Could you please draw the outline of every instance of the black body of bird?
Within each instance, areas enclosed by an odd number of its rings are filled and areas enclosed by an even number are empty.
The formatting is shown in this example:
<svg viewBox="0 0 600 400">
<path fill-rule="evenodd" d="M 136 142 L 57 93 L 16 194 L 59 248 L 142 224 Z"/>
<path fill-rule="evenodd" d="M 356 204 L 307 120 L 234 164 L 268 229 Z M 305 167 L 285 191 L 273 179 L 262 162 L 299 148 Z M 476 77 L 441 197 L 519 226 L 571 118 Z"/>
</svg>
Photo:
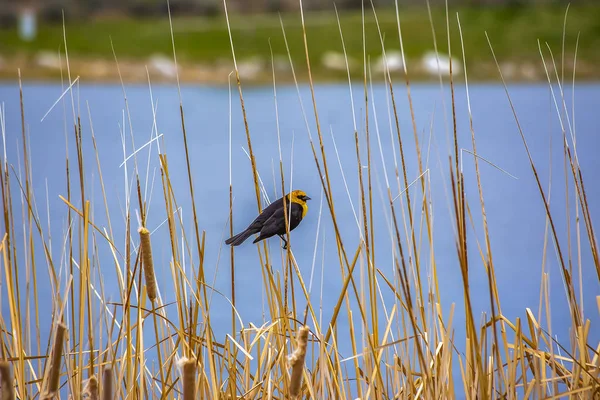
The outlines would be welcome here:
<svg viewBox="0 0 600 400">
<path fill-rule="evenodd" d="M 271 237 L 277 235 L 281 237 L 285 244 L 283 249 L 287 248 L 287 242 L 283 236 L 286 232 L 284 208 L 284 202 L 282 197 L 272 203 L 262 211 L 260 215 L 249 225 L 247 229 L 230 238 L 225 241 L 227 245 L 237 246 L 243 243 L 248 237 L 259 232 L 259 236 L 252 242 L 254 243 Z M 286 195 L 286 204 L 289 221 L 289 227 L 290 231 L 296 228 L 308 211 L 307 201 L 311 199 L 302 190 L 295 190 Z"/>
</svg>

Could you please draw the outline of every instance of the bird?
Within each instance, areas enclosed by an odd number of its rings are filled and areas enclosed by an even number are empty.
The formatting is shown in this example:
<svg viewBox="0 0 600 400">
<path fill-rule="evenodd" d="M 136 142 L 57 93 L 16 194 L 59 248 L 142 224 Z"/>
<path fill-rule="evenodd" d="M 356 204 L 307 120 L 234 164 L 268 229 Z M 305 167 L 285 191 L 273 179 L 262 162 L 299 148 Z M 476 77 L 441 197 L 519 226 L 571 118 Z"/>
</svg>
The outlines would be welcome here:
<svg viewBox="0 0 600 400">
<path fill-rule="evenodd" d="M 271 237 L 277 235 L 285 242 L 283 249 L 287 249 L 288 244 L 286 239 L 282 236 L 286 234 L 284 207 L 284 199 L 282 197 L 272 203 L 262 211 L 256 219 L 243 231 L 233 236 L 225 241 L 226 245 L 236 246 L 240 245 L 253 234 L 260 233 L 252 243 L 256 243 L 260 241 Z M 292 231 L 297 227 L 305 216 L 308 210 L 307 200 L 312 200 L 303 190 L 294 190 L 285 196 L 286 201 L 285 204 L 287 209 L 286 211 L 289 221 L 289 230 Z"/>
</svg>

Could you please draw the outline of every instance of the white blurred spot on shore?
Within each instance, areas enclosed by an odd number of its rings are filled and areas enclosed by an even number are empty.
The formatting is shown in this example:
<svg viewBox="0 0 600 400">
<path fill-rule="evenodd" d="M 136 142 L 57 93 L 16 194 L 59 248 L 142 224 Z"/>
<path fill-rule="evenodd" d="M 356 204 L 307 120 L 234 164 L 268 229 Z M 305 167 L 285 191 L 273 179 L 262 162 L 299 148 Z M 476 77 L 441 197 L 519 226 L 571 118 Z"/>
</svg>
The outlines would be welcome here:
<svg viewBox="0 0 600 400">
<path fill-rule="evenodd" d="M 263 69 L 264 67 L 264 62 L 261 57 L 256 56 L 243 60 L 238 63 L 238 70 L 240 78 L 244 79 L 248 79 L 252 80 L 257 78 Z"/>
<path fill-rule="evenodd" d="M 161 54 L 156 54 L 150 57 L 149 66 L 151 70 L 158 73 L 164 77 L 171 78 L 175 78 L 177 74 L 177 67 L 175 63 L 172 59 Z"/>
<path fill-rule="evenodd" d="M 36 54 L 35 58 L 35 62 L 37 66 L 44 68 L 57 70 L 61 70 L 61 60 L 57 53 L 46 51 L 41 51 Z"/>
<path fill-rule="evenodd" d="M 291 67 L 287 56 L 277 55 L 275 55 L 273 61 L 274 67 L 277 72 L 287 72 L 291 71 Z"/>
<path fill-rule="evenodd" d="M 436 54 L 434 51 L 429 51 L 422 56 L 421 63 L 422 68 L 425 72 L 431 75 L 436 75 L 440 74 L 444 76 L 450 76 L 450 57 L 444 54 L 440 53 Z M 452 73 L 455 74 L 462 72 L 462 64 L 456 59 L 452 57 Z"/>
<path fill-rule="evenodd" d="M 385 53 L 385 58 L 383 54 L 375 61 L 374 67 L 375 71 L 379 72 L 383 72 L 387 70 L 391 73 L 395 72 L 399 72 L 403 70 L 404 66 L 402 55 L 402 53 L 398 51 L 390 51 Z"/>
<path fill-rule="evenodd" d="M 344 54 L 338 52 L 328 51 L 323 54 L 321 61 L 323 66 L 328 69 L 338 71 L 347 71 L 346 61 L 344 55 Z M 348 58 L 348 65 L 351 70 L 355 65 L 354 60 Z"/>
</svg>

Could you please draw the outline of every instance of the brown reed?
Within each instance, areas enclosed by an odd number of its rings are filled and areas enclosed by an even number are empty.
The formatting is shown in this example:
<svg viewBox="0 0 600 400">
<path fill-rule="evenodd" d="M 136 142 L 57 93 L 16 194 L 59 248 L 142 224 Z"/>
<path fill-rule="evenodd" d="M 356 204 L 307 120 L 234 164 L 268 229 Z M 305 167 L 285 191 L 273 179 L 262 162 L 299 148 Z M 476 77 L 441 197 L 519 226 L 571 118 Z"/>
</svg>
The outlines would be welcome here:
<svg viewBox="0 0 600 400">
<path fill-rule="evenodd" d="M 111 367 L 106 367 L 103 371 L 103 375 L 102 396 L 103 400 L 113 400 L 113 376 L 112 372 L 113 372 Z"/>
<path fill-rule="evenodd" d="M 86 395 L 88 400 L 98 400 L 99 398 L 99 388 L 97 376 L 93 375 L 86 382 L 83 392 L 83 396 L 86 397 Z"/>
<path fill-rule="evenodd" d="M 59 386 L 60 375 L 64 341 L 67 333 L 67 327 L 62 323 L 58 323 L 56 326 L 55 338 L 52 349 L 51 367 L 45 394 L 44 399 L 50 399 L 56 396 Z"/>
<path fill-rule="evenodd" d="M 292 354 L 288 356 L 288 361 L 292 369 L 289 388 L 290 398 L 295 399 L 300 396 L 300 392 L 305 359 L 308 340 L 308 334 L 309 330 L 308 326 L 302 326 L 298 331 L 296 340 L 297 342 L 296 348 Z"/>
<path fill-rule="evenodd" d="M 15 398 L 13 377 L 10 363 L 6 361 L 2 361 L 0 364 L 0 398 L 3 400 L 12 400 Z"/>
<path fill-rule="evenodd" d="M 189 359 L 185 358 L 181 360 L 182 368 L 183 390 L 183 400 L 192 400 L 196 398 L 196 370 L 197 364 L 195 359 Z"/>
<path fill-rule="evenodd" d="M 150 232 L 144 227 L 140 227 L 138 231 L 140 238 L 140 246 L 142 253 L 142 261 L 148 296 L 153 303 L 157 297 L 157 287 L 154 273 L 152 252 L 150 236 Z"/>
</svg>

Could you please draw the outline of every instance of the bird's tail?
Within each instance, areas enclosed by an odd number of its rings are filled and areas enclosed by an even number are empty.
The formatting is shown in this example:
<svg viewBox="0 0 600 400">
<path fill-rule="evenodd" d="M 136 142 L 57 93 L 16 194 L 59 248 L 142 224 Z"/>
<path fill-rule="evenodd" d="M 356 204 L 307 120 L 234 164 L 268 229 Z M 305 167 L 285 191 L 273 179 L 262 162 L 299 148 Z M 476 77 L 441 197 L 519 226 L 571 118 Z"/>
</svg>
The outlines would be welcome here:
<svg viewBox="0 0 600 400">
<path fill-rule="evenodd" d="M 226 240 L 225 243 L 228 245 L 237 246 L 241 244 L 249 237 L 254 233 L 256 233 L 249 229 L 246 229 L 240 233 Z"/>
</svg>

